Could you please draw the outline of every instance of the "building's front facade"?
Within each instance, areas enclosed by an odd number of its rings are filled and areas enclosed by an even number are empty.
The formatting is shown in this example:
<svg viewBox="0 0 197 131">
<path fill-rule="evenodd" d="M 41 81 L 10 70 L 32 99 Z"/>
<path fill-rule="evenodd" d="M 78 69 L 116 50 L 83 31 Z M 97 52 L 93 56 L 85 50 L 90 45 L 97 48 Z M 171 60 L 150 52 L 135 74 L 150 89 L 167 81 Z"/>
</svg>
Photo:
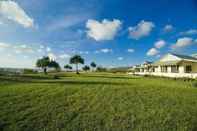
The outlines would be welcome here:
<svg viewBox="0 0 197 131">
<path fill-rule="evenodd" d="M 145 66 L 143 65 L 137 68 L 140 68 L 140 70 L 135 72 L 135 74 L 140 75 L 152 75 L 156 76 L 173 77 L 182 77 L 197 78 L 197 58 L 189 56 L 180 55 L 174 54 L 167 54 L 159 60 L 151 64 L 149 64 Z"/>
</svg>

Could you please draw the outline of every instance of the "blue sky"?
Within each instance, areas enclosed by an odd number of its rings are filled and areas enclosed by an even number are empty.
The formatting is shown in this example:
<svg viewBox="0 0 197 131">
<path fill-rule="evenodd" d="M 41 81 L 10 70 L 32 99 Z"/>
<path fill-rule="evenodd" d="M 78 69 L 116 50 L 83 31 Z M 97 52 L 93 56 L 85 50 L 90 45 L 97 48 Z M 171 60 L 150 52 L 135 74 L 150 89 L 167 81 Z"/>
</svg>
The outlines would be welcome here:
<svg viewBox="0 0 197 131">
<path fill-rule="evenodd" d="M 39 1 L 31 0 L 19 0 L 9 1 L 0 1 L 0 67 L 35 67 L 35 63 L 37 59 L 43 56 L 48 56 L 52 59 L 56 60 L 62 64 L 66 64 L 71 56 L 75 54 L 79 54 L 83 56 L 88 64 L 92 61 L 94 61 L 99 65 L 110 67 L 123 66 L 128 66 L 141 63 L 146 60 L 157 60 L 163 55 L 169 52 L 173 52 L 181 54 L 185 54 L 189 55 L 197 53 L 197 0 L 142 0 L 100 0 L 44 0 Z"/>
</svg>

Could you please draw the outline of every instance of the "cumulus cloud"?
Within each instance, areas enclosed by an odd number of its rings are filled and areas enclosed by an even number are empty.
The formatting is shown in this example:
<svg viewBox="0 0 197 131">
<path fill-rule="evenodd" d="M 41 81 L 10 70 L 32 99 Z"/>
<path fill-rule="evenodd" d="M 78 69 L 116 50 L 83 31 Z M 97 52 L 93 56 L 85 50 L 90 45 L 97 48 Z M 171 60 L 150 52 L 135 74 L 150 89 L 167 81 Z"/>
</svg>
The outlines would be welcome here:
<svg viewBox="0 0 197 131">
<path fill-rule="evenodd" d="M 193 41 L 193 39 L 188 37 L 182 37 L 184 38 L 179 38 L 176 43 L 171 46 L 172 49 L 182 48 L 187 46 L 192 45 Z"/>
<path fill-rule="evenodd" d="M 105 19 L 101 22 L 94 20 L 90 20 L 92 19 L 88 20 L 86 24 L 86 28 L 88 29 L 87 32 L 87 36 L 96 40 L 97 41 L 109 40 L 113 40 L 117 33 L 120 29 L 121 28 L 121 24 L 122 24 L 120 20 L 117 20 L 115 19 L 112 21 Z"/>
<path fill-rule="evenodd" d="M 50 59 L 51 60 L 56 60 L 57 58 L 57 56 L 53 53 L 49 53 L 48 56 Z"/>
<path fill-rule="evenodd" d="M 197 35 L 197 29 L 191 29 L 189 30 L 184 32 L 180 32 L 180 35 Z"/>
<path fill-rule="evenodd" d="M 16 2 L 8 0 L 9 1 L 0 1 L 0 16 L 4 18 L 15 22 L 25 27 L 26 28 L 33 27 L 34 23 L 34 20 L 26 14 L 26 13 Z"/>
<path fill-rule="evenodd" d="M 129 27 L 129 35 L 132 39 L 136 39 L 137 40 L 141 38 L 149 35 L 154 27 L 155 27 L 154 23 L 152 22 L 142 20 L 140 23 L 137 23 L 139 24 L 133 27 Z"/>
<path fill-rule="evenodd" d="M 153 56 L 158 55 L 159 51 L 155 48 L 151 48 L 147 53 L 147 56 Z"/>
<path fill-rule="evenodd" d="M 127 52 L 132 53 L 136 51 L 133 49 L 128 49 Z"/>
<path fill-rule="evenodd" d="M 165 46 L 166 44 L 167 43 L 163 40 L 158 40 L 160 41 L 155 42 L 155 46 L 158 50 L 159 49 Z"/>
<path fill-rule="evenodd" d="M 173 26 L 171 25 L 166 25 L 163 29 L 164 32 L 169 32 L 173 30 Z"/>
</svg>

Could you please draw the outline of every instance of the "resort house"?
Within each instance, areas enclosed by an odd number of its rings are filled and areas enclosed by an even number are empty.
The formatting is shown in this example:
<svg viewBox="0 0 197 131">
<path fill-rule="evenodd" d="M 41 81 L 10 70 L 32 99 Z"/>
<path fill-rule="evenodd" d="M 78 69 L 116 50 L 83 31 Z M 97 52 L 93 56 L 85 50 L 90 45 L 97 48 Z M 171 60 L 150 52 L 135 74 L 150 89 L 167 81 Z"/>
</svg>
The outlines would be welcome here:
<svg viewBox="0 0 197 131">
<path fill-rule="evenodd" d="M 169 53 L 161 58 L 161 59 L 155 62 L 146 62 L 139 66 L 135 66 L 134 69 L 134 74 L 139 75 L 152 75 L 156 76 L 173 77 L 182 77 L 197 78 L 197 58 L 192 56 L 179 55 L 177 54 Z"/>
</svg>

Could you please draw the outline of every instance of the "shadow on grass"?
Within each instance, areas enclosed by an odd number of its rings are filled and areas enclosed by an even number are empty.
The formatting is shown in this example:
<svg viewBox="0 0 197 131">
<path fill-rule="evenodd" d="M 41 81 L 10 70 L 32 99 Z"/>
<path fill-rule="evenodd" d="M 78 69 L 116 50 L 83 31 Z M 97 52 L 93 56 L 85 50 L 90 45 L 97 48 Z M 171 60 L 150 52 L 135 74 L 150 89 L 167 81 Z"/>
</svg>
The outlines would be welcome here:
<svg viewBox="0 0 197 131">
<path fill-rule="evenodd" d="M 99 76 L 95 75 L 91 75 L 87 76 L 89 75 L 85 76 L 87 75 L 82 75 L 83 77 L 92 78 L 103 78 L 116 79 L 126 79 L 124 80 L 131 79 L 136 79 L 136 78 L 124 76 L 120 77 L 122 76 L 101 76 L 97 75 Z"/>
<path fill-rule="evenodd" d="M 109 85 L 132 85 L 128 82 L 112 82 L 108 81 L 110 82 L 104 81 L 78 81 L 67 80 L 63 81 L 41 81 L 35 82 L 35 81 L 31 83 L 41 83 L 56 84 L 73 84 L 78 85 L 87 84 L 98 85 L 96 84 Z"/>
<path fill-rule="evenodd" d="M 75 85 L 90 84 L 94 85 L 98 84 L 107 85 L 132 85 L 130 84 L 128 83 L 130 82 L 121 81 L 123 82 L 117 81 L 100 81 L 102 80 L 98 81 L 89 81 L 81 80 L 83 81 L 77 80 L 67 80 L 61 79 L 57 80 L 53 79 L 55 80 L 46 80 L 30 79 L 19 79 L 21 78 L 16 79 L 12 78 L 13 79 L 7 78 L 0 78 L 0 81 L 4 82 L 1 84 L 0 85 L 4 84 L 6 85 L 10 84 L 9 85 L 11 84 L 28 83 L 32 84 L 30 83 L 34 84 L 32 83 L 45 84 L 71 84 Z"/>
</svg>

